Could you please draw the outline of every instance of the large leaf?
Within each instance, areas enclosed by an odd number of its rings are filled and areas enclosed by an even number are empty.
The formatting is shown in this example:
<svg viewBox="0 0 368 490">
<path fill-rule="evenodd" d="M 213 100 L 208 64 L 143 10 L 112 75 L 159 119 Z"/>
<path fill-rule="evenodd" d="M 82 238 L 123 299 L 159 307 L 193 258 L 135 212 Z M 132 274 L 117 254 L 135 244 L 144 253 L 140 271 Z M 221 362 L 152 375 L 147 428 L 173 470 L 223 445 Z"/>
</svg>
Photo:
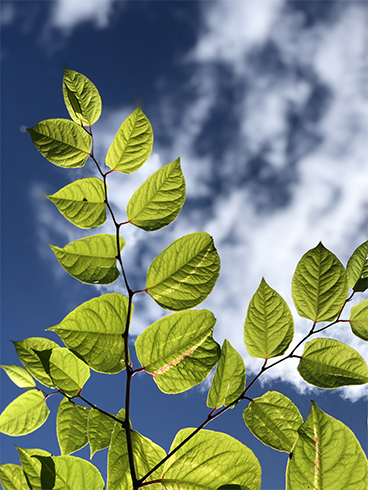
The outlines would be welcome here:
<svg viewBox="0 0 368 490">
<path fill-rule="evenodd" d="M 240 355 L 231 345 L 227 340 L 225 340 L 222 347 L 220 359 L 214 376 L 210 388 L 207 399 L 207 406 L 214 408 L 218 408 L 224 405 L 227 406 L 233 402 L 243 393 L 245 386 L 245 367 L 243 359 Z"/>
<path fill-rule="evenodd" d="M 364 340 L 368 341 L 368 299 L 362 301 L 356 305 L 351 308 L 350 317 L 350 323 L 352 331 L 355 335 Z"/>
<path fill-rule="evenodd" d="M 171 310 L 181 310 L 197 306 L 210 294 L 219 275 L 220 265 L 220 260 L 211 236 L 204 232 L 197 232 L 177 239 L 172 243 L 155 258 L 148 269 L 146 283 L 146 292 L 163 308 Z"/>
<path fill-rule="evenodd" d="M 56 387 L 70 396 L 75 396 L 80 393 L 84 385 L 90 376 L 90 371 L 87 365 L 68 349 L 59 347 L 53 349 L 51 352 L 48 360 L 49 364 L 49 373 L 54 382 Z"/>
<path fill-rule="evenodd" d="M 128 203 L 127 210 L 127 215 L 130 222 L 134 225 L 147 231 L 152 231 L 157 230 L 171 223 L 178 215 L 183 205 L 185 198 L 185 182 L 180 165 L 180 159 L 177 160 L 161 168 L 156 172 L 141 185 L 133 195 Z"/>
<path fill-rule="evenodd" d="M 89 407 L 81 406 L 65 398 L 60 403 L 58 408 L 56 424 L 57 436 L 62 455 L 68 455 L 84 447 L 88 442 L 87 425 L 89 413 L 91 409 Z"/>
<path fill-rule="evenodd" d="M 0 368 L 2 368 L 13 382 L 15 384 L 20 388 L 29 389 L 36 387 L 35 381 L 30 374 L 26 369 L 20 366 L 16 365 L 0 365 Z"/>
<path fill-rule="evenodd" d="M 28 434 L 39 428 L 47 419 L 50 412 L 46 404 L 45 398 L 41 391 L 36 390 L 32 390 L 24 393 L 19 396 L 5 408 L 0 417 L 0 432 L 14 436 L 18 436 Z"/>
<path fill-rule="evenodd" d="M 70 274 L 81 282 L 91 284 L 109 284 L 115 281 L 119 276 L 119 272 L 116 266 L 117 247 L 116 236 L 107 234 L 99 234 L 77 240 L 67 244 L 63 249 L 56 246 L 50 246 L 63 268 Z M 125 240 L 119 236 L 120 250 L 125 246 Z"/>
<path fill-rule="evenodd" d="M 258 490 L 261 485 L 261 468 L 257 459 L 251 450 L 240 442 L 227 434 L 205 430 L 201 430 L 181 448 L 165 463 L 162 474 L 162 485 L 165 490 L 196 490 L 200 489 L 217 490 L 221 485 L 230 484 L 242 485 L 252 490 Z M 194 429 L 188 428 L 179 431 L 174 440 L 170 452 L 192 433 Z"/>
<path fill-rule="evenodd" d="M 122 335 L 125 331 L 129 300 L 124 296 L 118 293 L 109 293 L 93 299 L 84 303 L 67 315 L 61 323 L 48 329 L 57 333 L 61 338 L 67 347 L 82 356 L 88 366 L 98 372 L 111 373 L 117 373 L 125 368 L 125 362 L 124 341 Z"/>
<path fill-rule="evenodd" d="M 317 322 L 328 321 L 334 320 L 340 312 L 348 295 L 348 288 L 345 269 L 336 256 L 320 244 L 306 253 L 298 263 L 292 282 L 292 295 L 294 303 L 299 315 Z"/>
<path fill-rule="evenodd" d="M 47 196 L 56 206 L 61 214 L 72 223 L 77 226 L 84 229 L 94 228 L 102 225 L 106 220 L 105 190 L 103 182 L 97 177 L 79 179 L 64 187 L 54 194 Z"/>
<path fill-rule="evenodd" d="M 251 356 L 266 359 L 282 355 L 289 346 L 293 338 L 294 330 L 294 325 L 291 313 L 286 303 L 281 296 L 268 285 L 263 278 L 249 305 L 244 326 L 244 340 L 248 351 Z"/>
<path fill-rule="evenodd" d="M 12 464 L 4 464 L 0 466 L 0 483 L 2 484 L 3 490 L 28 490 L 29 488 L 23 469 L 20 465 Z"/>
<path fill-rule="evenodd" d="M 115 421 L 111 418 L 97 410 L 93 409 L 89 411 L 88 422 L 88 440 L 90 444 L 91 458 L 98 451 L 107 448 L 110 444 L 112 432 L 114 428 Z"/>
<path fill-rule="evenodd" d="M 35 126 L 27 129 L 37 150 L 49 161 L 58 166 L 68 168 L 83 167 L 90 153 L 92 137 L 79 125 L 72 121 L 64 119 L 50 119 L 42 121 Z"/>
<path fill-rule="evenodd" d="M 367 459 L 355 436 L 350 429 L 341 422 L 326 414 L 312 400 L 312 407 L 307 419 L 299 429 L 299 435 L 288 462 L 286 476 L 286 490 L 297 490 L 310 488 L 328 490 L 367 490 L 368 466 Z"/>
<path fill-rule="evenodd" d="M 360 354 L 348 345 L 334 339 L 324 338 L 317 338 L 305 344 L 305 348 L 297 369 L 304 380 L 313 385 L 322 388 L 337 388 L 341 386 L 364 384 L 368 382 L 368 366 Z"/>
<path fill-rule="evenodd" d="M 94 84 L 85 76 L 75 71 L 66 69 L 65 68 L 63 80 L 63 93 L 66 106 L 71 118 L 76 122 L 84 126 L 90 126 L 96 122 L 100 117 L 102 105 L 101 99 L 98 91 Z"/>
<path fill-rule="evenodd" d="M 50 489 L 55 490 L 55 469 L 51 454 L 41 449 L 32 449 L 17 447 L 22 467 L 28 482 L 32 490 L 41 490 Z"/>
<path fill-rule="evenodd" d="M 34 351 L 34 349 L 39 350 L 53 349 L 55 347 L 59 347 L 59 345 L 49 339 L 37 337 L 30 338 L 19 341 L 13 341 L 18 357 L 26 368 L 38 381 L 47 386 L 52 388 L 55 386 L 49 375 L 45 370 L 43 365 L 39 357 Z"/>
<path fill-rule="evenodd" d="M 220 353 L 219 345 L 212 339 L 212 333 L 216 320 L 212 313 L 206 310 L 190 310 L 169 315 L 152 324 L 137 338 L 135 346 L 138 359 L 146 371 L 152 375 L 159 388 L 166 393 L 180 393 L 190 388 L 204 380 L 218 360 Z"/>
<path fill-rule="evenodd" d="M 290 399 L 278 392 L 271 391 L 265 393 L 262 397 L 253 399 L 248 406 L 243 412 L 243 418 L 245 423 L 254 436 L 266 445 L 270 446 L 279 451 L 290 452 L 298 435 L 297 431 L 303 422 L 303 419 L 298 409 Z"/>
<path fill-rule="evenodd" d="M 350 258 L 347 264 L 347 276 L 348 284 L 354 291 L 358 292 L 362 292 L 368 289 L 368 240 L 356 249 Z"/>
<path fill-rule="evenodd" d="M 151 153 L 153 144 L 153 134 L 151 124 L 140 108 L 137 108 L 121 125 L 108 151 L 106 159 L 106 163 L 112 170 L 116 170 L 124 173 L 129 174 L 139 169 L 145 162 Z"/>
</svg>

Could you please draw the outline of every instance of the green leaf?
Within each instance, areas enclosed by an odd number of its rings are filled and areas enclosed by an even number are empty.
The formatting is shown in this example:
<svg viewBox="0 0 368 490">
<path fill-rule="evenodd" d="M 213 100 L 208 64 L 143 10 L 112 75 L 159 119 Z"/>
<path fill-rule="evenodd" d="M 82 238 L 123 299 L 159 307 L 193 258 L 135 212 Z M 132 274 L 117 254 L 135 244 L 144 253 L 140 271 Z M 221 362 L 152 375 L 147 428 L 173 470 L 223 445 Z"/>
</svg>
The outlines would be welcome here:
<svg viewBox="0 0 368 490">
<path fill-rule="evenodd" d="M 0 483 L 2 484 L 3 490 L 25 490 L 30 488 L 27 483 L 27 481 L 22 468 L 20 465 L 12 464 L 4 464 L 0 466 Z"/>
<path fill-rule="evenodd" d="M 185 181 L 181 169 L 179 157 L 177 160 L 161 168 L 157 171 L 142 184 L 133 195 L 128 203 L 127 210 L 127 215 L 130 222 L 134 225 L 146 231 L 152 231 L 157 230 L 171 223 L 178 215 L 183 205 L 185 198 Z"/>
<path fill-rule="evenodd" d="M 227 340 L 225 340 L 221 351 L 221 356 L 214 376 L 210 388 L 207 399 L 207 406 L 213 408 L 218 408 L 224 405 L 227 406 L 237 399 L 243 392 L 245 387 L 245 367 L 243 359 L 240 355 L 231 345 Z"/>
<path fill-rule="evenodd" d="M 51 388 L 56 387 L 48 374 L 45 370 L 39 356 L 34 351 L 34 349 L 42 350 L 51 349 L 55 347 L 59 347 L 59 345 L 49 339 L 37 337 L 30 338 L 19 341 L 13 341 L 18 356 L 25 367 L 39 382 Z"/>
<path fill-rule="evenodd" d="M 61 214 L 72 223 L 80 228 L 87 229 L 98 227 L 102 225 L 106 220 L 105 188 L 103 183 L 99 178 L 93 177 L 78 180 L 64 187 L 54 194 L 46 197 L 55 204 Z"/>
<path fill-rule="evenodd" d="M 57 258 L 64 269 L 75 278 L 84 283 L 91 284 L 109 284 L 115 281 L 119 276 L 119 272 L 116 267 L 117 245 L 115 236 L 107 234 L 98 234 L 74 241 L 68 244 L 63 248 L 50 245 Z M 119 236 L 120 248 L 120 252 L 125 245 L 125 240 Z"/>
<path fill-rule="evenodd" d="M 356 292 L 364 292 L 368 287 L 368 241 L 366 241 L 357 248 L 352 255 L 349 260 L 347 264 L 347 276 L 348 286 L 352 288 Z"/>
<path fill-rule="evenodd" d="M 137 356 L 145 371 L 152 375 L 160 390 L 166 393 L 179 393 L 189 389 L 204 380 L 217 362 L 220 355 L 220 349 L 218 345 L 211 337 L 216 320 L 212 313 L 206 310 L 190 310 L 169 315 L 157 321 L 148 327 L 137 339 L 135 344 Z"/>
<path fill-rule="evenodd" d="M 267 359 L 284 354 L 293 339 L 294 329 L 293 319 L 290 311 L 284 299 L 275 291 L 274 291 L 263 278 L 249 305 L 244 326 L 244 341 L 248 351 L 251 356 Z"/>
<path fill-rule="evenodd" d="M 180 490 L 195 490 L 199 489 L 216 490 L 222 485 L 236 484 L 245 486 L 252 490 L 258 490 L 261 485 L 261 468 L 257 459 L 250 449 L 234 438 L 226 434 L 205 430 L 201 430 L 181 448 L 165 463 L 162 475 L 162 485 L 165 490 L 172 490 L 180 488 Z M 196 429 L 188 428 L 179 431 L 174 440 L 170 450 L 171 451 L 188 437 Z"/>
<path fill-rule="evenodd" d="M 21 388 L 28 389 L 35 388 L 36 386 L 35 381 L 26 369 L 20 366 L 16 365 L 0 365 L 0 369 L 1 367 L 3 369 L 14 384 Z"/>
<path fill-rule="evenodd" d="M 124 296 L 118 293 L 109 293 L 93 299 L 84 303 L 67 315 L 61 323 L 48 329 L 57 333 L 61 338 L 67 347 L 82 356 L 88 366 L 96 371 L 106 373 L 117 373 L 125 368 L 125 361 L 124 340 L 122 336 L 125 331 L 129 300 Z M 133 313 L 133 304 L 131 311 Z"/>
<path fill-rule="evenodd" d="M 65 398 L 60 403 L 58 408 L 56 425 L 57 431 L 57 436 L 62 455 L 68 455 L 84 447 L 88 443 L 87 424 L 89 413 L 91 409 L 87 407 L 78 405 L 75 403 Z"/>
<path fill-rule="evenodd" d="M 351 308 L 350 317 L 350 323 L 352 331 L 355 335 L 364 340 L 368 341 L 368 299 L 362 301 L 356 305 Z"/>
<path fill-rule="evenodd" d="M 121 125 L 108 151 L 106 159 L 106 163 L 112 170 L 116 170 L 124 173 L 129 174 L 139 169 L 145 162 L 151 153 L 153 144 L 153 134 L 151 124 L 140 108 L 137 108 Z"/>
<path fill-rule="evenodd" d="M 40 427 L 48 419 L 49 411 L 44 396 L 39 390 L 32 390 L 24 393 L 19 396 L 5 408 L 0 417 L 0 432 L 8 435 L 19 436 L 31 433 Z"/>
<path fill-rule="evenodd" d="M 84 126 L 91 126 L 99 119 L 102 107 L 102 102 L 98 91 L 94 84 L 86 77 L 76 71 L 65 69 L 63 80 L 63 93 L 66 106 L 71 118 L 76 122 Z"/>
<path fill-rule="evenodd" d="M 155 258 L 148 269 L 146 281 L 146 291 L 162 308 L 176 311 L 194 307 L 201 303 L 211 292 L 219 276 L 220 260 L 211 236 L 204 232 L 197 232 L 177 239 L 172 243 Z"/>
<path fill-rule="evenodd" d="M 114 428 L 115 422 L 113 419 L 95 409 L 91 409 L 89 413 L 88 420 L 88 440 L 90 444 L 91 458 L 98 451 L 107 448 L 110 444 L 112 432 Z M 123 419 L 125 419 L 125 415 L 123 415 Z"/>
<path fill-rule="evenodd" d="M 59 347 L 53 349 L 49 358 L 50 370 L 50 375 L 58 389 L 70 396 L 75 396 L 79 394 L 82 388 L 88 379 L 90 375 L 89 367 L 68 349 Z"/>
<path fill-rule="evenodd" d="M 70 168 L 83 167 L 90 153 L 92 138 L 81 126 L 69 120 L 63 119 L 50 119 L 42 121 L 35 126 L 27 129 L 37 150 L 49 161 L 54 164 L 61 167 Z"/>
<path fill-rule="evenodd" d="M 292 286 L 292 295 L 295 306 L 300 316 L 318 322 L 334 320 L 340 312 L 348 296 L 348 288 L 345 269 L 336 256 L 319 243 L 319 245 L 305 254 L 299 262 L 293 277 Z"/>
<path fill-rule="evenodd" d="M 299 436 L 293 449 L 292 457 L 288 462 L 286 476 L 286 490 L 299 490 L 308 488 L 330 490 L 367 490 L 368 466 L 367 459 L 360 445 L 352 431 L 340 421 L 337 420 L 320 410 L 313 400 L 312 407 L 307 419 L 299 429 Z"/>
<path fill-rule="evenodd" d="M 317 338 L 305 344 L 305 348 L 297 369 L 304 380 L 311 384 L 320 388 L 334 389 L 343 386 L 364 384 L 368 382 L 368 366 L 360 354 L 348 345 L 334 339 L 324 338 Z"/>
<path fill-rule="evenodd" d="M 16 446 L 18 451 L 22 466 L 24 472 L 29 486 L 33 490 L 44 490 L 49 488 L 55 490 L 55 473 L 50 474 L 51 464 L 46 463 L 50 463 L 51 454 L 41 449 L 33 449 L 23 448 Z M 49 482 L 52 480 L 52 486 L 46 487 L 44 486 L 45 480 Z"/>
<path fill-rule="evenodd" d="M 107 482 L 107 490 L 132 490 L 133 488 L 128 459 L 126 435 L 125 431 L 120 424 L 116 423 L 112 434 L 111 443 L 108 455 Z M 131 431 L 133 450 L 133 455 L 137 479 L 141 478 L 166 456 L 166 452 L 159 446 L 147 438 L 133 430 Z M 144 481 L 148 482 L 159 479 L 161 468 Z M 150 490 L 159 490 L 163 487 L 161 484 L 149 485 Z"/>
<path fill-rule="evenodd" d="M 216 490 L 249 490 L 249 487 L 243 486 L 244 485 L 239 485 L 225 484 L 227 485 L 223 485 Z"/>
<path fill-rule="evenodd" d="M 263 443 L 279 451 L 290 452 L 298 435 L 297 431 L 303 422 L 303 419 L 298 409 L 291 400 L 279 392 L 269 391 L 259 398 L 254 398 L 248 406 L 243 412 L 243 419 L 249 430 Z"/>
</svg>

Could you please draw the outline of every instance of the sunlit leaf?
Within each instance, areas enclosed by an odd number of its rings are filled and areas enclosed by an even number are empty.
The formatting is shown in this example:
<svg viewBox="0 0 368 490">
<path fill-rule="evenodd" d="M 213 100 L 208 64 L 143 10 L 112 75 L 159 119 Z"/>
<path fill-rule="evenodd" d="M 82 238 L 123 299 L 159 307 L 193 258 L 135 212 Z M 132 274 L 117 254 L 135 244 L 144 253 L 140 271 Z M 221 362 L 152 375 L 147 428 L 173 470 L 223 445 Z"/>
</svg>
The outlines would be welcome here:
<svg viewBox="0 0 368 490">
<path fill-rule="evenodd" d="M 0 365 L 0 368 L 2 368 L 13 382 L 16 385 L 21 388 L 28 389 L 35 388 L 36 385 L 34 380 L 28 371 L 24 368 L 20 366 L 16 365 Z"/>
<path fill-rule="evenodd" d="M 62 455 L 68 455 L 82 448 L 88 443 L 87 424 L 90 408 L 76 404 L 66 398 L 64 398 L 60 403 L 58 408 L 56 424 L 57 436 Z"/>
<path fill-rule="evenodd" d="M 4 464 L 0 466 L 0 483 L 2 484 L 3 490 L 28 490 L 29 488 L 23 469 L 20 465 L 12 464 Z"/>
<path fill-rule="evenodd" d="M 50 375 L 54 382 L 56 387 L 65 393 L 71 396 L 75 396 L 80 393 L 82 388 L 90 376 L 90 372 L 89 367 L 68 349 L 59 347 L 53 349 L 49 359 Z"/>
<path fill-rule="evenodd" d="M 26 476 L 28 482 L 32 490 L 43 490 L 47 489 L 58 490 L 55 487 L 55 472 L 51 454 L 41 449 L 34 449 L 22 448 L 17 446 L 18 451 L 23 470 Z M 45 486 L 46 482 L 50 485 Z"/>
<path fill-rule="evenodd" d="M 90 444 L 91 458 L 98 451 L 107 448 L 110 444 L 112 432 L 114 428 L 115 421 L 111 418 L 97 410 L 93 409 L 89 411 L 88 422 L 88 440 Z M 124 420 L 125 416 L 124 414 L 123 418 Z"/>
<path fill-rule="evenodd" d="M 366 241 L 357 248 L 352 255 L 349 260 L 347 264 L 347 276 L 348 284 L 354 291 L 358 292 L 362 292 L 368 289 L 368 241 Z"/>
<path fill-rule="evenodd" d="M 355 335 L 364 340 L 368 341 L 368 299 L 362 301 L 356 305 L 351 308 L 350 317 L 350 323 L 352 331 Z"/>
</svg>

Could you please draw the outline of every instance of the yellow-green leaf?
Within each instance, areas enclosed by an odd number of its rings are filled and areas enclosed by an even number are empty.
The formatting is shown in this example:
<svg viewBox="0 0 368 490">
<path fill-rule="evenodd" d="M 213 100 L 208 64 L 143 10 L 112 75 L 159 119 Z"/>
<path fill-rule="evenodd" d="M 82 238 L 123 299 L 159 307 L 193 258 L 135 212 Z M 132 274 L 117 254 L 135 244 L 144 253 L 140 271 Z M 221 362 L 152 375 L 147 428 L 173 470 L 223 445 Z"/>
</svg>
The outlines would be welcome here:
<svg viewBox="0 0 368 490">
<path fill-rule="evenodd" d="M 364 340 L 368 341 L 368 299 L 362 301 L 356 305 L 352 307 L 350 314 L 350 323 L 352 331 L 355 335 Z"/>
<path fill-rule="evenodd" d="M 35 381 L 30 374 L 26 369 L 20 366 L 16 365 L 0 365 L 0 368 L 2 368 L 13 382 L 20 388 L 29 389 L 36 387 Z"/>
<path fill-rule="evenodd" d="M 65 398 L 60 403 L 58 408 L 56 424 L 58 442 L 59 442 L 61 453 L 63 455 L 68 455 L 82 448 L 88 443 L 87 424 L 89 413 L 91 409 L 88 407 L 79 405 Z"/>
</svg>

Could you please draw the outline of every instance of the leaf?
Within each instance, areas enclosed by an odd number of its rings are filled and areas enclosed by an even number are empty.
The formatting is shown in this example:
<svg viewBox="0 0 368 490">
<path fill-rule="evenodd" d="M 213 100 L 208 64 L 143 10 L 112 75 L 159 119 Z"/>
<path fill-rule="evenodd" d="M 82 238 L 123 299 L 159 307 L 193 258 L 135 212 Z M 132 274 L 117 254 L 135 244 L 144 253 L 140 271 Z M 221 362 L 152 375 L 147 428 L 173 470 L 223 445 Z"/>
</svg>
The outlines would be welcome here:
<svg viewBox="0 0 368 490">
<path fill-rule="evenodd" d="M 286 476 L 286 490 L 297 490 L 309 488 L 329 490 L 367 490 L 368 466 L 366 457 L 355 436 L 350 429 L 341 422 L 326 414 L 312 401 L 311 410 L 305 422 L 298 430 L 299 436 L 293 449 L 293 456 L 288 462 Z"/>
<path fill-rule="evenodd" d="M 83 167 L 90 153 L 92 138 L 81 126 L 69 120 L 63 119 L 50 119 L 42 121 L 35 126 L 27 129 L 37 150 L 49 161 L 58 166 L 66 168 L 70 168 Z"/>
<path fill-rule="evenodd" d="M 78 405 L 75 403 L 65 398 L 59 404 L 56 423 L 57 436 L 62 456 L 63 455 L 68 455 L 84 447 L 88 442 L 87 425 L 89 414 L 91 409 L 87 407 Z"/>
<path fill-rule="evenodd" d="M 102 102 L 98 91 L 94 84 L 86 77 L 76 71 L 65 69 L 63 80 L 63 93 L 66 106 L 71 118 L 76 122 L 84 126 L 91 126 L 99 119 L 102 107 Z"/>
<path fill-rule="evenodd" d="M 295 306 L 300 316 L 318 322 L 334 320 L 340 312 L 348 296 L 348 288 L 345 269 L 336 256 L 319 243 L 319 245 L 305 254 L 299 262 L 293 277 L 292 286 L 292 295 Z"/>
<path fill-rule="evenodd" d="M 112 418 L 109 417 L 95 409 L 91 409 L 88 416 L 88 440 L 90 444 L 91 458 L 98 451 L 107 448 L 110 444 L 112 432 L 114 428 L 115 422 Z M 123 418 L 125 419 L 125 414 Z"/>
<path fill-rule="evenodd" d="M 357 248 L 352 255 L 349 260 L 347 264 L 347 276 L 348 286 L 352 288 L 356 292 L 364 292 L 368 287 L 368 241 L 366 241 Z"/>
<path fill-rule="evenodd" d="M 34 351 L 34 349 L 42 351 L 42 350 L 51 349 L 55 347 L 59 347 L 59 345 L 49 339 L 37 337 L 30 338 L 19 341 L 13 341 L 18 356 L 25 367 L 39 382 L 51 388 L 55 387 L 53 382 L 47 372 L 46 372 L 40 359 Z"/>
<path fill-rule="evenodd" d="M 39 390 L 32 390 L 23 393 L 10 403 L 4 410 L 0 416 L 0 432 L 8 435 L 17 436 L 28 434 L 39 428 L 47 419 L 50 412 L 46 404 L 44 396 Z"/>
<path fill-rule="evenodd" d="M 180 158 L 159 169 L 140 186 L 129 201 L 127 208 L 127 215 L 130 222 L 134 225 L 146 231 L 152 231 L 157 230 L 171 223 L 178 215 L 183 205 L 185 198 L 185 182 L 180 165 Z"/>
<path fill-rule="evenodd" d="M 101 226 L 106 220 L 105 188 L 103 183 L 100 178 L 93 177 L 78 180 L 64 187 L 54 194 L 46 197 L 55 204 L 61 214 L 74 225 L 84 229 L 88 229 Z"/>
<path fill-rule="evenodd" d="M 93 299 L 84 303 L 67 315 L 61 323 L 48 329 L 57 333 L 61 338 L 67 347 L 82 356 L 88 366 L 96 371 L 106 373 L 117 373 L 125 368 L 125 359 L 124 340 L 122 336 L 124 332 L 127 318 L 129 299 L 118 293 L 109 293 Z M 133 304 L 131 311 L 133 313 Z"/>
<path fill-rule="evenodd" d="M 44 482 L 52 480 L 52 484 L 48 488 L 55 490 L 55 474 L 50 474 L 50 466 L 45 462 L 51 459 L 51 454 L 40 449 L 33 449 L 23 448 L 16 446 L 18 451 L 22 466 L 24 472 L 30 488 L 33 490 L 45 490 Z"/>
<path fill-rule="evenodd" d="M 225 340 L 221 351 L 221 356 L 214 376 L 210 388 L 207 399 L 207 406 L 213 408 L 218 408 L 224 405 L 227 406 L 233 402 L 243 393 L 245 386 L 245 367 L 243 359 L 240 355 L 231 345 L 227 340 Z M 235 406 L 234 404 L 231 408 Z"/>
<path fill-rule="evenodd" d="M 251 356 L 266 359 L 279 356 L 285 353 L 293 338 L 294 330 L 294 325 L 291 313 L 284 299 L 275 291 L 274 291 L 263 278 L 249 305 L 244 326 L 244 341 L 248 351 Z"/>
<path fill-rule="evenodd" d="M 194 307 L 201 303 L 211 292 L 219 276 L 220 260 L 211 236 L 204 232 L 197 232 L 177 239 L 172 243 L 155 258 L 148 269 L 146 281 L 146 291 L 162 308 L 176 311 Z"/>
<path fill-rule="evenodd" d="M 1 368 L 3 369 L 14 384 L 21 388 L 28 389 L 35 388 L 36 386 L 35 381 L 26 369 L 20 366 L 16 365 L 0 365 Z"/>
<path fill-rule="evenodd" d="M 119 272 L 116 267 L 116 259 L 117 253 L 116 236 L 107 234 L 98 234 L 71 242 L 63 248 L 50 245 L 50 246 L 63 268 L 72 276 L 82 282 L 89 284 L 109 284 L 115 281 L 119 276 Z M 119 236 L 120 250 L 125 246 L 125 240 Z"/>
<path fill-rule="evenodd" d="M 56 480 L 54 490 L 104 490 L 105 487 L 103 479 L 98 469 L 90 462 L 74 456 L 58 456 L 53 458 L 55 465 Z"/>
<path fill-rule="evenodd" d="M 298 409 L 291 400 L 279 392 L 273 391 L 269 391 L 260 397 L 252 400 L 248 406 L 243 412 L 243 419 L 249 430 L 264 444 L 280 451 L 290 452 L 298 435 L 298 429 L 304 421 Z"/>
<path fill-rule="evenodd" d="M 145 371 L 152 375 L 160 390 L 166 393 L 179 393 L 189 389 L 204 380 L 218 360 L 220 353 L 219 345 L 212 339 L 212 333 L 216 320 L 212 313 L 206 310 L 190 310 L 169 315 L 157 321 L 148 327 L 137 339 L 135 344 L 137 356 Z"/>
<path fill-rule="evenodd" d="M 356 305 L 351 308 L 350 317 L 350 323 L 352 331 L 356 336 L 364 340 L 368 341 L 368 299 L 362 301 Z"/>
<path fill-rule="evenodd" d="M 79 394 L 82 388 L 90 376 L 90 371 L 87 365 L 69 350 L 65 348 L 53 348 L 49 359 L 50 369 L 50 375 L 58 389 L 70 396 L 75 396 Z"/>
<path fill-rule="evenodd" d="M 318 338 L 305 343 L 305 348 L 297 369 L 304 380 L 313 385 L 322 388 L 332 389 L 342 386 L 364 384 L 368 382 L 368 367 L 366 363 L 359 353 L 349 346 L 341 342 L 334 339 L 324 338 Z"/>
<path fill-rule="evenodd" d="M 3 490 L 24 490 L 29 489 L 22 467 L 20 465 L 12 464 L 4 464 L 0 466 L 0 483 L 2 484 Z"/>
<path fill-rule="evenodd" d="M 153 134 L 151 124 L 140 108 L 137 108 L 122 124 L 117 132 L 113 141 L 108 151 L 106 159 L 106 165 L 114 170 L 129 174 L 139 169 L 145 162 L 151 153 L 153 144 Z"/>
<path fill-rule="evenodd" d="M 234 438 L 226 434 L 205 430 L 201 430 L 181 448 L 165 463 L 162 475 L 162 485 L 165 490 L 172 490 L 180 488 L 180 490 L 195 490 L 199 489 L 216 490 L 223 485 L 235 484 L 245 486 L 252 490 L 258 490 L 261 485 L 261 468 L 257 459 L 250 449 Z M 170 452 L 187 438 L 195 429 L 189 428 L 178 431 L 171 447 Z"/>
</svg>

